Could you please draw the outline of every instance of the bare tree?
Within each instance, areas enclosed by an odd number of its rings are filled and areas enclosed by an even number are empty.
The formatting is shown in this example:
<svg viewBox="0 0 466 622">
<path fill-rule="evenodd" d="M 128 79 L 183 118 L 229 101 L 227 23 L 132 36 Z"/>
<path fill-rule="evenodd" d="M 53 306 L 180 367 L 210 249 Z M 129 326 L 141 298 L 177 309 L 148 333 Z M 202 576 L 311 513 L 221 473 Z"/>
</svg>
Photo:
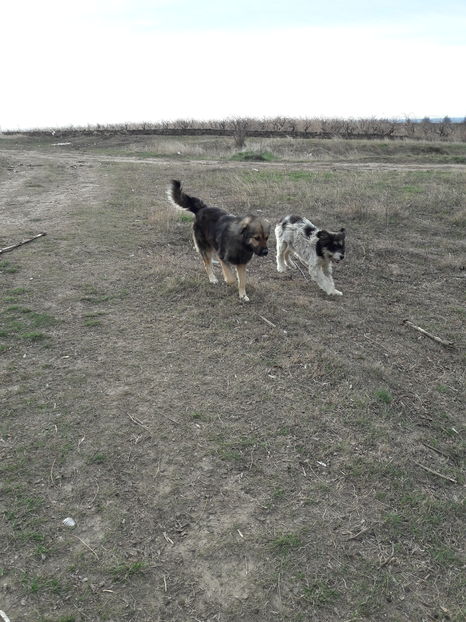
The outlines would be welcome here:
<svg viewBox="0 0 466 622">
<path fill-rule="evenodd" d="M 248 119 L 244 118 L 234 118 L 232 121 L 233 133 L 234 143 L 236 147 L 241 149 L 245 147 L 246 142 L 247 132 L 249 125 Z"/>
</svg>

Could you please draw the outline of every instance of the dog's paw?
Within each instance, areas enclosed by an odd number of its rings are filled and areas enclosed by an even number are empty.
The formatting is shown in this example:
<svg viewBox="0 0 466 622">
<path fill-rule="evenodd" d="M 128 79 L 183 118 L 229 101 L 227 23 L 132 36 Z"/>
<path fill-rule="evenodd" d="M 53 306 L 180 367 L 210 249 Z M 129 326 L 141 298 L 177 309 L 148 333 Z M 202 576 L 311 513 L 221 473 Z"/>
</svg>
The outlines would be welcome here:
<svg viewBox="0 0 466 622">
<path fill-rule="evenodd" d="M 218 279 L 213 275 L 208 277 L 210 278 L 209 279 L 210 283 L 215 284 L 219 283 L 218 282 Z"/>
<path fill-rule="evenodd" d="M 342 292 L 336 289 L 334 291 L 330 292 L 330 295 L 342 296 L 343 294 Z"/>
<path fill-rule="evenodd" d="M 248 302 L 250 301 L 249 297 L 245 294 L 244 295 L 240 296 L 240 300 L 243 302 Z"/>
<path fill-rule="evenodd" d="M 277 265 L 277 271 L 280 273 L 285 273 L 286 271 L 286 267 L 284 266 L 280 266 L 278 267 Z"/>
</svg>

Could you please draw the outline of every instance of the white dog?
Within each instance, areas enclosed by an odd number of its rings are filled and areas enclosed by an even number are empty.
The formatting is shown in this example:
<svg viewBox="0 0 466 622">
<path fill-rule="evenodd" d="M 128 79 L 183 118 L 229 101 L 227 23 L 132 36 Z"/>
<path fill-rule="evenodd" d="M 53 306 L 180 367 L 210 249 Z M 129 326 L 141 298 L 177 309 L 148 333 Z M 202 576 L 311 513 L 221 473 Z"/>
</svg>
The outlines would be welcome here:
<svg viewBox="0 0 466 622">
<path fill-rule="evenodd" d="M 343 227 L 338 233 L 320 230 L 307 219 L 299 216 L 287 215 L 275 226 L 275 231 L 277 246 L 277 272 L 285 272 L 287 267 L 292 268 L 296 267 L 289 255 L 296 258 L 306 265 L 313 281 L 329 295 L 342 295 L 342 292 L 335 288 L 332 273 L 332 266 L 344 259 L 345 247 L 345 231 Z"/>
</svg>

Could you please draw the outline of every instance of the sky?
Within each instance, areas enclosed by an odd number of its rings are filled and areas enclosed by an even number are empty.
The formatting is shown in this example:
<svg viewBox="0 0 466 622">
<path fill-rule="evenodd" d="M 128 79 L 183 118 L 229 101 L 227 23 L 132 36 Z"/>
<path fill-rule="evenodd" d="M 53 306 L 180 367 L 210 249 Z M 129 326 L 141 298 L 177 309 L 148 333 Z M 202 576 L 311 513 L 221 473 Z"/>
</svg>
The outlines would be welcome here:
<svg viewBox="0 0 466 622">
<path fill-rule="evenodd" d="M 0 5 L 0 130 L 169 121 L 180 119 L 216 120 L 237 117 L 269 118 L 279 116 L 302 118 L 381 118 L 466 117 L 466 0 L 228 0 L 3 0 Z"/>
</svg>

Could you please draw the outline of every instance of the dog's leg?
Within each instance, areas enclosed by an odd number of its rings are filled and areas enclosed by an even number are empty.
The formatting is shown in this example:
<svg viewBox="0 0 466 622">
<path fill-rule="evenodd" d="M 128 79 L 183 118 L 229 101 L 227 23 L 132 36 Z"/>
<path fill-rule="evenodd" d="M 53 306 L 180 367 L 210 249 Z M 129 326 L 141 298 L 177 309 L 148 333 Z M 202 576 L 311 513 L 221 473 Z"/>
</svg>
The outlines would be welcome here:
<svg viewBox="0 0 466 622">
<path fill-rule="evenodd" d="M 328 287 L 327 294 L 332 295 L 343 295 L 342 292 L 336 289 L 333 278 L 333 271 L 331 263 L 328 263 L 323 266 L 323 272 L 326 278 Z"/>
<path fill-rule="evenodd" d="M 218 280 L 213 271 L 212 264 L 212 251 L 205 250 L 201 254 L 203 261 L 208 277 L 209 281 L 214 284 L 218 283 Z"/>
<path fill-rule="evenodd" d="M 294 263 L 291 258 L 291 253 L 288 247 L 285 251 L 284 255 L 284 259 L 285 263 L 288 268 L 296 269 L 296 265 Z"/>
<path fill-rule="evenodd" d="M 236 279 L 229 265 L 224 262 L 219 258 L 225 282 L 229 285 L 235 284 L 236 280 Z"/>
<path fill-rule="evenodd" d="M 323 265 L 317 266 L 310 267 L 309 272 L 312 279 L 316 282 L 319 287 L 329 295 L 342 295 L 342 292 L 336 289 L 333 280 L 331 266 L 329 265 Z"/>
<path fill-rule="evenodd" d="M 280 272 L 285 272 L 287 267 L 286 258 L 285 256 L 287 252 L 287 244 L 281 239 L 279 235 L 276 236 L 277 247 L 276 251 L 277 271 Z"/>
<path fill-rule="evenodd" d="M 237 277 L 238 281 L 239 295 L 240 299 L 246 302 L 250 301 L 248 297 L 245 290 L 246 278 L 246 264 L 242 264 L 236 266 Z"/>
</svg>

